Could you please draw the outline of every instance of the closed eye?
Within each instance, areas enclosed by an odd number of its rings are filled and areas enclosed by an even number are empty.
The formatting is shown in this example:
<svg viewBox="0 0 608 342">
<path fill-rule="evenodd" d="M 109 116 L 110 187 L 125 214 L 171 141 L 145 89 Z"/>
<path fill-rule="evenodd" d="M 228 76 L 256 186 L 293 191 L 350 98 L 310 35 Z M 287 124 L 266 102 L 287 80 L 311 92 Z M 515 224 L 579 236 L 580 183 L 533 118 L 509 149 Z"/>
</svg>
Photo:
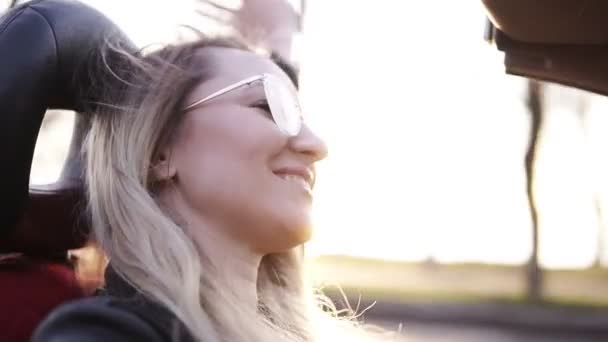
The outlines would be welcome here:
<svg viewBox="0 0 608 342">
<path fill-rule="evenodd" d="M 268 103 L 266 99 L 253 103 L 250 107 L 255 108 L 262 110 L 267 117 L 271 119 L 272 119 L 272 116 L 270 108 Z"/>
</svg>

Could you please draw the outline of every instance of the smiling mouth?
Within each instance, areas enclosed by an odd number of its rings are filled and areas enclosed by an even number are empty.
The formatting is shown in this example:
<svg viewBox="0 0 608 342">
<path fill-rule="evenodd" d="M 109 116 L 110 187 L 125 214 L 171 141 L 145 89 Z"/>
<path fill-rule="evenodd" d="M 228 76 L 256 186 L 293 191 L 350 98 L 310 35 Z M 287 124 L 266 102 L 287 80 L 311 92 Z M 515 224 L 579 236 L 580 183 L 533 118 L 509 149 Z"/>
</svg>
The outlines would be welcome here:
<svg viewBox="0 0 608 342">
<path fill-rule="evenodd" d="M 300 175 L 288 174 L 276 174 L 277 176 L 285 181 L 296 185 L 302 188 L 309 193 L 313 192 L 312 191 L 312 186 L 306 178 Z"/>
</svg>

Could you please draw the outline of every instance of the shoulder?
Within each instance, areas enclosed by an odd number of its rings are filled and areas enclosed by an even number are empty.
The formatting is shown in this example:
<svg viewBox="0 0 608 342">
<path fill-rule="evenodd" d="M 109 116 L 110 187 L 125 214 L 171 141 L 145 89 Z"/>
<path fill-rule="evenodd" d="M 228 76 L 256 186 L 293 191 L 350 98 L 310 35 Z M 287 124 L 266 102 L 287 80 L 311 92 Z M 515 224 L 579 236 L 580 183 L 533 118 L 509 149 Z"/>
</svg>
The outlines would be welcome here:
<svg viewBox="0 0 608 342">
<path fill-rule="evenodd" d="M 50 314 L 36 330 L 32 339 L 33 342 L 90 342 L 113 341 L 117 342 L 130 341 L 144 341 L 157 342 L 172 341 L 180 342 L 191 340 L 184 337 L 184 328 L 170 312 L 156 304 L 135 299 L 123 299 L 110 296 L 100 296 L 72 302 L 61 306 Z"/>
</svg>

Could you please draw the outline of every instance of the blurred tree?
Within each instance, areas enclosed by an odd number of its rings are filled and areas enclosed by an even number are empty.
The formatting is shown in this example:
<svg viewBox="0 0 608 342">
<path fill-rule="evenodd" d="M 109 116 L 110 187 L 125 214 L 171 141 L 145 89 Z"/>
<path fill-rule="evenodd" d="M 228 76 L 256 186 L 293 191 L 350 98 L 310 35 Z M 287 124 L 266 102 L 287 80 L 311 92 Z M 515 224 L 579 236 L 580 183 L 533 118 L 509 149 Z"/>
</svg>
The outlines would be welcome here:
<svg viewBox="0 0 608 342">
<path fill-rule="evenodd" d="M 603 208 L 599 191 L 594 189 L 594 194 L 593 198 L 596 215 L 598 221 L 597 230 L 597 247 L 595 261 L 593 266 L 597 268 L 602 267 L 602 262 L 605 252 L 605 228 Z"/>
<path fill-rule="evenodd" d="M 592 199 L 597 221 L 597 234 L 596 243 L 597 243 L 595 260 L 593 266 L 598 268 L 602 266 L 602 261 L 605 251 L 605 227 L 603 207 L 602 203 L 600 190 L 598 184 L 594 181 L 592 192 Z M 576 109 L 576 113 L 578 116 L 585 143 L 584 148 L 589 149 L 588 137 L 589 137 L 588 113 L 589 101 L 589 96 L 583 92 L 579 92 L 578 100 Z"/>
<path fill-rule="evenodd" d="M 525 163 L 527 195 L 530 211 L 532 223 L 532 252 L 527 267 L 527 291 L 528 298 L 532 301 L 540 301 L 542 298 L 542 271 L 539 264 L 539 234 L 538 211 L 534 191 L 535 164 L 537 153 L 537 148 L 544 116 L 543 99 L 543 95 L 544 85 L 539 81 L 528 79 L 527 84 L 527 94 L 526 102 L 530 116 L 530 121 L 529 140 L 527 150 L 525 157 Z"/>
</svg>

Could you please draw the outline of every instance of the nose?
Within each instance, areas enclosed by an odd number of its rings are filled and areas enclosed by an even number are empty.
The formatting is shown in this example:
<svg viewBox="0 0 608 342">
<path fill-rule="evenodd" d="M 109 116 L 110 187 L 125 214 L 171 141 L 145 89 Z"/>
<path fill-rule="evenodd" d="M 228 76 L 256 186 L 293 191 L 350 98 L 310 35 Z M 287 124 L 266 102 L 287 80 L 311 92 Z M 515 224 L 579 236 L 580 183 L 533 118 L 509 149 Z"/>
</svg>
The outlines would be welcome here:
<svg viewBox="0 0 608 342">
<path fill-rule="evenodd" d="M 300 133 L 296 136 L 291 139 L 290 140 L 291 149 L 298 153 L 308 155 L 312 160 L 310 161 L 314 162 L 319 161 L 326 158 L 328 153 L 328 149 L 326 143 L 310 129 L 307 125 L 303 124 Z"/>
</svg>

